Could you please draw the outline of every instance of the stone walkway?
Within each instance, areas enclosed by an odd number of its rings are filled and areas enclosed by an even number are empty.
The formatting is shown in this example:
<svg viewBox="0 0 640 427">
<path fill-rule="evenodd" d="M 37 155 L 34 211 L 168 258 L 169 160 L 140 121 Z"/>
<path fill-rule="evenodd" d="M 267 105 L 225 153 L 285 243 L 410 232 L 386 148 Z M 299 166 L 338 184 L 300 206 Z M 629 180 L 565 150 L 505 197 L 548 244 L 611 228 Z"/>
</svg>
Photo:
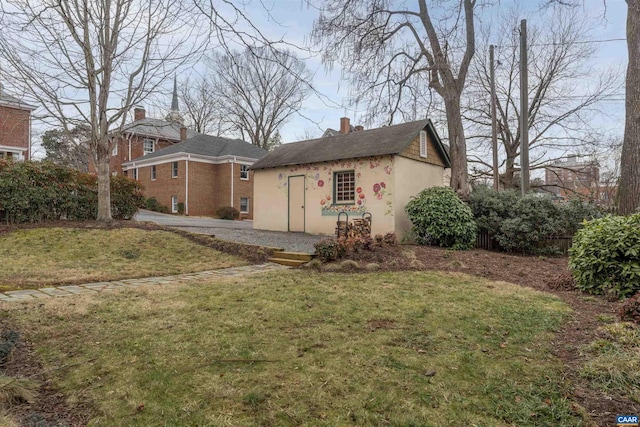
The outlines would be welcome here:
<svg viewBox="0 0 640 427">
<path fill-rule="evenodd" d="M 195 273 L 189 273 L 160 277 L 154 277 L 120 280 L 116 281 L 91 283 L 79 285 L 72 285 L 46 288 L 11 291 L 0 293 L 0 302 L 14 302 L 25 301 L 42 298 L 69 296 L 81 294 L 96 294 L 103 291 L 109 290 L 129 288 L 135 288 L 146 285 L 177 284 L 200 279 L 220 277 L 228 277 L 243 276 L 270 271 L 280 270 L 290 268 L 279 264 L 269 263 L 254 265 L 199 272 Z"/>
</svg>

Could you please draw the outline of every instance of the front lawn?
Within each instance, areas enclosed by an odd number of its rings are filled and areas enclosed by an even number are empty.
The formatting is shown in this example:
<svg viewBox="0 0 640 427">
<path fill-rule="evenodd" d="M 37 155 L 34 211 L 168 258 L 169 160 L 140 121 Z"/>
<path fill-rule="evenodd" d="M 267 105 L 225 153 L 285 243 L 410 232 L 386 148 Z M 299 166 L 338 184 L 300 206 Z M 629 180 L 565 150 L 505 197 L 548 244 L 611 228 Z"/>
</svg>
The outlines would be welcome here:
<svg viewBox="0 0 640 427">
<path fill-rule="evenodd" d="M 107 229 L 51 228 L 33 228 L 13 231 L 0 235 L 0 257 L 2 261 L 0 272 L 0 291 L 43 287 L 61 284 L 74 284 L 142 277 L 169 275 L 223 268 L 247 264 L 244 260 L 194 243 L 171 232 L 130 228 Z"/>
<path fill-rule="evenodd" d="M 551 338 L 570 309 L 555 296 L 516 286 L 465 275 L 427 272 L 358 274 L 322 274 L 305 271 L 288 271 L 206 283 L 142 288 L 90 297 L 54 298 L 27 304 L 4 304 L 0 319 L 22 331 L 43 361 L 43 369 L 66 395 L 73 411 L 88 408 L 91 425 L 106 426 L 205 425 L 218 426 L 282 425 L 511 426 L 578 426 L 584 424 L 567 398 L 569 385 L 563 380 L 561 363 L 549 353 Z"/>
</svg>

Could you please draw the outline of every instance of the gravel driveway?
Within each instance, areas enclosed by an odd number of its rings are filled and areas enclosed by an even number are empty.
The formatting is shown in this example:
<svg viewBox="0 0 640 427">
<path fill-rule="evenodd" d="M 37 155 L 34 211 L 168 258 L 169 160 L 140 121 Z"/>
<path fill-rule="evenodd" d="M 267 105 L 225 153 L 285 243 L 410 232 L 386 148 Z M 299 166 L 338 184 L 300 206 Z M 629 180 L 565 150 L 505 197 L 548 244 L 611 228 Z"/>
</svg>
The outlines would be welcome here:
<svg viewBox="0 0 640 427">
<path fill-rule="evenodd" d="M 323 236 L 300 233 L 282 232 L 259 230 L 254 230 L 252 221 L 234 221 L 203 217 L 189 217 L 170 215 L 144 210 L 140 210 L 133 219 L 140 221 L 154 222 L 164 226 L 177 228 L 195 233 L 213 235 L 217 238 L 235 242 L 281 248 L 290 251 L 308 253 L 315 253 L 314 243 L 328 236 Z"/>
</svg>

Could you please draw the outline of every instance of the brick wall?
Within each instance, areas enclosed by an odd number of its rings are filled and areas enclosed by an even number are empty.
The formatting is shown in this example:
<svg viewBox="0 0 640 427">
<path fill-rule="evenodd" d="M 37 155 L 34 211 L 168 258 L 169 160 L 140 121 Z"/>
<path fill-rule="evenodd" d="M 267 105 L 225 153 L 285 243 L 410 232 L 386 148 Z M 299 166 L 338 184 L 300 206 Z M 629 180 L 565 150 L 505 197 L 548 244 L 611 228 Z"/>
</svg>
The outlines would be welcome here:
<svg viewBox="0 0 640 427">
<path fill-rule="evenodd" d="M 21 148 L 24 159 L 29 160 L 30 116 L 30 111 L 4 106 L 0 106 L 0 145 Z"/>
<path fill-rule="evenodd" d="M 123 173 L 122 164 L 141 157 L 144 155 L 144 146 L 143 142 L 145 137 L 135 135 L 130 136 L 131 144 L 131 158 L 129 158 L 129 139 L 123 137 L 118 139 L 117 144 L 118 146 L 116 155 L 110 155 L 110 171 L 122 175 Z M 149 138 L 154 140 L 154 152 L 174 144 L 176 142 L 161 139 Z M 95 173 L 96 173 L 96 168 L 91 159 L 89 166 L 89 171 Z"/>
<path fill-rule="evenodd" d="M 231 206 L 231 177 L 232 163 L 212 164 L 189 161 L 189 183 L 188 214 L 194 216 L 215 216 L 215 212 L 221 207 Z M 144 188 L 145 197 L 155 197 L 161 205 L 167 206 L 171 211 L 171 196 L 178 195 L 178 202 L 185 203 L 186 185 L 185 177 L 186 171 L 186 160 L 178 161 L 178 178 L 171 178 L 171 163 L 156 165 L 156 181 L 151 180 L 151 166 L 138 168 L 138 179 Z M 240 164 L 233 164 L 233 206 L 240 211 L 240 198 L 245 197 L 249 198 L 249 213 L 241 214 L 240 219 L 253 219 L 253 171 L 250 171 L 249 180 L 240 180 Z M 133 172 L 129 169 L 128 177 L 133 177 Z"/>
</svg>

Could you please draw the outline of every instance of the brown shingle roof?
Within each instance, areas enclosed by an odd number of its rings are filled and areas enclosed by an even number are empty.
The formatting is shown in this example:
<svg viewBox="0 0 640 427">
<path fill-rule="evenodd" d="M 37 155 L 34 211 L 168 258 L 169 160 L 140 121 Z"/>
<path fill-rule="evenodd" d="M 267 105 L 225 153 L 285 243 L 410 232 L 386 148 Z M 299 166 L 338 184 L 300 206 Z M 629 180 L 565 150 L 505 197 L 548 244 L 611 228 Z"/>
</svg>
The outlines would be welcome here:
<svg viewBox="0 0 640 427">
<path fill-rule="evenodd" d="M 417 121 L 374 129 L 330 136 L 316 139 L 284 144 L 277 148 L 257 162 L 253 164 L 252 169 L 263 169 L 267 168 L 356 158 L 395 154 L 399 154 L 410 144 L 420 131 L 426 128 L 430 134 L 446 166 L 450 167 L 449 156 L 432 123 L 429 119 Z"/>
</svg>

